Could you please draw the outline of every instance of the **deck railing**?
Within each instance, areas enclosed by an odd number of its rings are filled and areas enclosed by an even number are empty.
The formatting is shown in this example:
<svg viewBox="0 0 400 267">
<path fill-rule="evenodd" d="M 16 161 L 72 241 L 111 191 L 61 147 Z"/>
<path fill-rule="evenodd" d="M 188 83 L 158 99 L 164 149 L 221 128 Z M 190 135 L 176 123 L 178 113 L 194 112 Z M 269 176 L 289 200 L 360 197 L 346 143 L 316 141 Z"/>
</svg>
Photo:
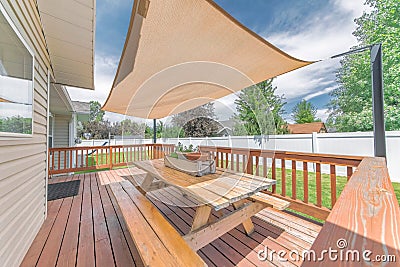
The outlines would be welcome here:
<svg viewBox="0 0 400 267">
<path fill-rule="evenodd" d="M 302 266 L 337 266 L 342 262 L 341 266 L 399 266 L 400 256 L 400 209 L 390 179 L 384 158 L 365 158 L 360 164 L 341 194 L 311 248 Z M 334 249 L 338 252 L 332 257 L 338 257 L 339 261 L 332 260 L 331 254 L 323 254 Z"/>
<path fill-rule="evenodd" d="M 217 167 L 226 168 L 232 170 L 271 178 L 277 180 L 277 184 L 268 192 L 275 196 L 291 202 L 291 209 L 323 220 L 327 218 L 339 195 L 344 186 L 353 174 L 355 169 L 364 157 L 318 154 L 238 148 L 201 146 L 200 151 L 205 152 L 210 152 L 214 154 Z M 176 146 L 172 144 L 141 144 L 137 145 L 125 145 L 78 147 L 50 148 L 49 169 L 49 175 L 100 169 L 110 169 L 121 166 L 125 166 L 131 162 L 143 160 L 156 159 L 174 151 Z"/>
<path fill-rule="evenodd" d="M 210 152 L 214 154 L 217 167 L 227 168 L 232 170 L 271 178 L 277 181 L 277 185 L 272 187 L 271 194 L 280 198 L 291 202 L 291 208 L 295 210 L 319 219 L 325 220 L 329 214 L 331 208 L 335 205 L 338 195 L 352 175 L 355 169 L 363 159 L 363 157 L 322 154 L 317 154 L 253 149 L 221 147 L 211 147 L 203 146 L 199 149 L 204 152 Z M 344 169 L 345 177 L 337 175 L 337 169 Z"/>
<path fill-rule="evenodd" d="M 101 169 L 110 169 L 121 166 L 125 166 L 131 162 L 143 160 L 155 159 L 163 157 L 165 153 L 172 153 L 175 149 L 175 145 L 167 144 L 139 144 L 135 145 L 124 145 L 102 146 L 69 147 L 57 148 L 49 148 L 49 175 L 59 174 L 82 171 Z"/>
</svg>

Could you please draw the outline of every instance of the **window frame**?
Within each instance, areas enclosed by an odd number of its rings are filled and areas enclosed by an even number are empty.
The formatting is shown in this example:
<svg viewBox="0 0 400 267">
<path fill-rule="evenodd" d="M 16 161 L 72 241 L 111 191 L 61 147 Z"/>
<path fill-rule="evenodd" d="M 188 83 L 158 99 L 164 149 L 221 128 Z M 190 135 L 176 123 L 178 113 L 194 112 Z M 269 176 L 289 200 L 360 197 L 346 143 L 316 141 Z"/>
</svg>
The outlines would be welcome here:
<svg viewBox="0 0 400 267">
<path fill-rule="evenodd" d="M 2 3 L 0 1 L 0 12 L 4 17 L 17 36 L 32 57 L 32 89 L 31 87 L 32 93 L 32 108 L 31 133 L 29 134 L 19 133 L 5 132 L 1 132 L 0 130 L 0 138 L 4 137 L 19 138 L 32 138 L 34 134 L 34 115 L 35 93 L 35 55 L 33 51 L 24 38 L 7 12 Z M 47 101 L 49 101 L 48 98 Z"/>
</svg>

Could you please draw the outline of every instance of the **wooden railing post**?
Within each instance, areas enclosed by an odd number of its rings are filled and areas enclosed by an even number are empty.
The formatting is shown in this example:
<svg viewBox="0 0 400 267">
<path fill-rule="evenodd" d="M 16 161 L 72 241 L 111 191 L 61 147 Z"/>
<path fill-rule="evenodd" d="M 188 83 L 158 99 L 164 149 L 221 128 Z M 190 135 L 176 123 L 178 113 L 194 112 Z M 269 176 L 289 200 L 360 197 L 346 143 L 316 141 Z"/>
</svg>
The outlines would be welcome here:
<svg viewBox="0 0 400 267">
<path fill-rule="evenodd" d="M 109 146 L 109 156 L 110 160 L 109 167 L 110 171 L 113 167 L 113 147 L 111 146 Z"/>
<path fill-rule="evenodd" d="M 253 154 L 250 150 L 248 153 L 248 154 L 247 162 L 246 173 L 251 174 L 253 174 Z"/>
<path fill-rule="evenodd" d="M 155 145 L 154 144 L 150 145 L 152 146 L 153 154 L 153 159 L 157 159 L 158 158 L 157 155 L 157 149 Z"/>
</svg>

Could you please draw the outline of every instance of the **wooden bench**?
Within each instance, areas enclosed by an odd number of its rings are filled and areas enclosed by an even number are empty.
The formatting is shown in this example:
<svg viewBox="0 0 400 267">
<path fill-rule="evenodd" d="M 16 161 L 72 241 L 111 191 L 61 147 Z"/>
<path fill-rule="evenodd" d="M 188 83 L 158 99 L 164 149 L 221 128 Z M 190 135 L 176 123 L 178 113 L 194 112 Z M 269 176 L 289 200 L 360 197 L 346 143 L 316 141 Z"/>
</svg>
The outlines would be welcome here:
<svg viewBox="0 0 400 267">
<path fill-rule="evenodd" d="M 290 203 L 290 202 L 283 200 L 266 193 L 259 192 L 252 196 L 251 195 L 251 199 L 252 199 L 259 202 L 265 203 L 272 206 L 274 208 L 278 210 L 283 210 L 289 207 Z"/>
<path fill-rule="evenodd" d="M 182 237 L 170 224 L 150 201 L 144 196 L 128 181 L 123 181 L 118 183 L 113 183 L 109 185 L 116 199 L 129 231 L 145 266 L 207 266 L 197 253 L 193 251 Z"/>
</svg>

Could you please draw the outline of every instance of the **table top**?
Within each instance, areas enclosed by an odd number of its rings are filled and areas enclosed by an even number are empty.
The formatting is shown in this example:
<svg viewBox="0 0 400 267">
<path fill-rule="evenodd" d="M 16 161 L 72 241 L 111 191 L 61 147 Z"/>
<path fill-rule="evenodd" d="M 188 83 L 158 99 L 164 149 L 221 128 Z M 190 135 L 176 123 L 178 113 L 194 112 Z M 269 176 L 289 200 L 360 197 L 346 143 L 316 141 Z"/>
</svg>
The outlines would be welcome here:
<svg viewBox="0 0 400 267">
<path fill-rule="evenodd" d="M 200 202 L 211 206 L 216 210 L 228 207 L 231 204 L 249 197 L 260 191 L 267 189 L 276 183 L 276 181 L 268 178 L 252 175 L 234 172 L 230 170 L 220 169 L 214 174 L 205 175 L 201 177 L 196 177 L 165 166 L 162 158 L 157 160 L 141 161 L 132 163 L 137 167 L 147 172 L 155 178 L 173 186 L 177 187 L 184 193 L 189 194 Z"/>
</svg>

